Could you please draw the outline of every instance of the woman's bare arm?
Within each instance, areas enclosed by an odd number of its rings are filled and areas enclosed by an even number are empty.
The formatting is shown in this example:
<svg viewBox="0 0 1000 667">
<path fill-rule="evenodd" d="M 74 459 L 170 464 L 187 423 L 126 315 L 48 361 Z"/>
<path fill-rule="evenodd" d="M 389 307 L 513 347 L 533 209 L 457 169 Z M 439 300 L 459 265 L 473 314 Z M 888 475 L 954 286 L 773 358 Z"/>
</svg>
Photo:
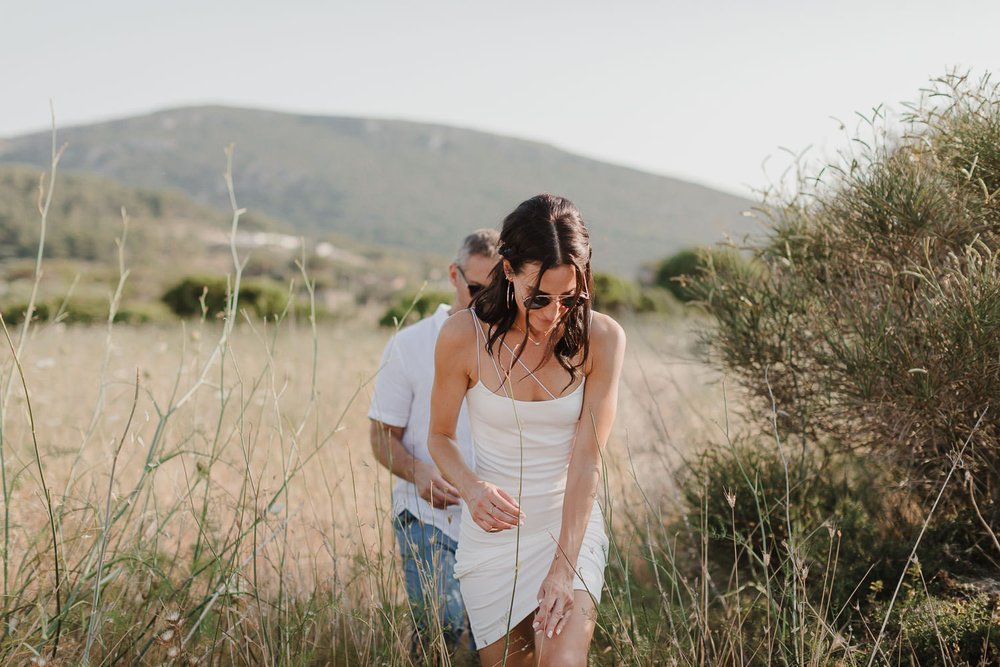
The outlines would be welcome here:
<svg viewBox="0 0 1000 667">
<path fill-rule="evenodd" d="M 446 321 L 439 334 L 435 354 L 435 376 L 431 401 L 431 415 L 428 444 L 431 455 L 445 479 L 457 488 L 474 520 L 483 529 L 492 532 L 515 527 L 520 519 L 520 510 L 515 500 L 505 491 L 480 479 L 465 463 L 455 441 L 455 433 L 462 402 L 472 382 L 470 371 L 478 343 L 474 326 L 477 326 L 468 312 L 460 312 Z"/>
<path fill-rule="evenodd" d="M 595 313 L 591 336 L 592 367 L 586 381 L 584 400 L 577 432 L 570 460 L 562 514 L 562 524 L 555 557 L 539 593 L 540 604 L 534 627 L 549 636 L 560 631 L 565 617 L 572 605 L 572 585 L 579 554 L 600 483 L 602 450 L 609 437 L 616 414 L 620 374 L 623 365 L 626 340 L 624 331 L 612 318 Z"/>
</svg>

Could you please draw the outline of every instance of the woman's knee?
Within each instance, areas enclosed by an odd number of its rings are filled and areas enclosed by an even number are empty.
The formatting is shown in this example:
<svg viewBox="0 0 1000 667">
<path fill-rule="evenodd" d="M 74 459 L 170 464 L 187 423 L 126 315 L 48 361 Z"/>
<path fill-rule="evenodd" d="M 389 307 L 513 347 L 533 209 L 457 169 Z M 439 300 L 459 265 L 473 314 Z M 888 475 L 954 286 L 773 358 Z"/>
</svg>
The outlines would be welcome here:
<svg viewBox="0 0 1000 667">
<path fill-rule="evenodd" d="M 586 667 L 588 663 L 587 658 L 587 648 L 570 644 L 555 646 L 548 642 L 548 645 L 543 647 L 539 654 L 539 667 Z"/>
</svg>

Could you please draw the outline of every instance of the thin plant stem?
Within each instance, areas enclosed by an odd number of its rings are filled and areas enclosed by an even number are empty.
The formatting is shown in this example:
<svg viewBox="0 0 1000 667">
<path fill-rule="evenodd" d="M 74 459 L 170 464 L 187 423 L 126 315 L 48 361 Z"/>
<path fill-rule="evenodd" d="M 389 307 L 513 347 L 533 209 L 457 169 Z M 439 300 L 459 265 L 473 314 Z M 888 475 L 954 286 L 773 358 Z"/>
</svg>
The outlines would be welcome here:
<svg viewBox="0 0 1000 667">
<path fill-rule="evenodd" d="M 56 149 L 57 141 L 54 107 L 50 101 L 51 129 L 51 147 L 49 187 L 45 189 L 45 174 L 40 175 L 38 190 L 38 210 L 40 217 L 39 238 L 31 291 L 21 328 L 15 358 L 19 358 L 22 354 L 34 310 L 42 274 L 42 261 L 45 243 L 48 217 L 52 199 L 58 163 L 66 145 Z M 0 485 L 3 489 L 4 505 L 3 572 L 3 594 L 5 605 L 9 597 L 10 496 L 7 475 L 5 434 L 7 407 L 13 384 L 14 376 L 11 371 L 0 399 Z M 9 630 L 4 622 L 4 635 Z"/>
<path fill-rule="evenodd" d="M 105 514 L 101 540 L 96 569 L 93 606 L 88 629 L 84 653 L 81 660 L 83 665 L 88 665 L 94 639 L 100 627 L 100 596 L 102 584 L 104 561 L 109 540 L 109 534 L 111 523 L 111 511 L 115 474 L 120 453 L 125 441 L 133 420 L 139 397 L 139 373 L 137 369 L 135 384 L 135 390 L 131 409 L 124 430 L 113 455 L 105 506 Z"/>
<path fill-rule="evenodd" d="M 59 545 L 55 520 L 52 506 L 51 495 L 46 482 L 37 438 L 36 427 L 27 383 L 21 364 L 2 314 L 0 314 L 0 327 L 2 327 L 19 376 L 24 393 L 35 459 L 46 504 L 49 526 L 51 530 L 55 584 L 56 625 L 53 643 L 52 658 L 57 657 L 62 621 L 61 592 L 61 578 L 59 556 Z"/>
<path fill-rule="evenodd" d="M 118 282 L 109 300 L 109 306 L 106 336 L 104 346 L 104 354 L 98 378 L 98 394 L 89 424 L 84 433 L 73 464 L 71 468 L 71 473 L 66 485 L 66 496 L 70 496 L 74 483 L 74 473 L 86 447 L 91 440 L 99 422 L 103 411 L 106 394 L 106 383 L 107 373 L 111 358 L 114 323 L 118 313 L 125 285 L 130 272 L 126 267 L 124 250 L 128 235 L 129 219 L 124 206 L 121 210 L 122 224 L 122 236 L 116 240 L 119 276 Z"/>
</svg>

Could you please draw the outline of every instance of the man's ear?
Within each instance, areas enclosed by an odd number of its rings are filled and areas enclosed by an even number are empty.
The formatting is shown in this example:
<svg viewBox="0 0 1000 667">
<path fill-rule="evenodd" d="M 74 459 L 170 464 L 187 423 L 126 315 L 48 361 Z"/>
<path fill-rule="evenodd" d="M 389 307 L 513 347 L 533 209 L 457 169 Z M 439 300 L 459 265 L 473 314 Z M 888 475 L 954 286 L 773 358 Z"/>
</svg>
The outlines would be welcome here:
<svg viewBox="0 0 1000 667">
<path fill-rule="evenodd" d="M 457 266 L 454 262 L 449 265 L 448 270 L 449 274 L 449 278 L 451 285 L 457 289 L 459 286 L 459 278 Z"/>
</svg>

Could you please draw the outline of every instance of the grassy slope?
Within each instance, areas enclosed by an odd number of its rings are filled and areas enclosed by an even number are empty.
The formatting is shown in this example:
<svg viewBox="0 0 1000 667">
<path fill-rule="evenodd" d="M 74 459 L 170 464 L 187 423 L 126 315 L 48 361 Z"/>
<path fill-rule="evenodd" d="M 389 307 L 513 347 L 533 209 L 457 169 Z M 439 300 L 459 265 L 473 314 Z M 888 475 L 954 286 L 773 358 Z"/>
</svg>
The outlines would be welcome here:
<svg viewBox="0 0 1000 667">
<path fill-rule="evenodd" d="M 102 298 L 116 280 L 117 240 L 122 234 L 122 208 L 128 212 L 129 226 L 126 248 L 132 275 L 129 293 L 140 300 L 157 300 L 164 284 L 186 273 L 226 271 L 228 252 L 222 252 L 218 239 L 224 240 L 230 221 L 229 213 L 195 202 L 181 192 L 135 188 L 93 175 L 59 173 L 46 228 L 45 256 L 52 261 L 43 279 L 43 294 L 64 295 L 75 274 L 79 274 L 78 295 Z M 37 206 L 40 169 L 17 165 L 0 165 L 0 274 L 9 282 L 8 301 L 22 299 L 33 269 L 40 231 Z M 282 224 L 259 215 L 244 218 L 244 228 L 250 230 L 284 231 Z"/>
<path fill-rule="evenodd" d="M 125 258 L 131 273 L 125 297 L 127 302 L 156 302 L 167 286 L 186 274 L 224 275 L 232 270 L 228 239 L 232 215 L 227 210 L 196 202 L 182 192 L 131 187 L 93 174 L 70 174 L 59 172 L 47 224 L 45 249 L 46 267 L 42 281 L 42 300 L 62 300 L 75 280 L 74 293 L 78 299 L 106 302 L 108 290 L 117 282 L 117 240 L 122 234 L 121 209 L 125 208 L 130 218 Z M 0 305 L 25 303 L 32 279 L 40 231 L 38 206 L 39 168 L 20 165 L 0 165 Z M 309 257 L 308 265 L 321 286 L 344 288 L 355 294 L 381 297 L 400 278 L 413 288 L 445 262 L 444 258 L 390 250 L 327 235 L 352 261 Z M 286 284 L 300 272 L 294 263 L 301 251 L 272 248 L 240 249 L 241 257 L 250 256 L 246 274 L 268 276 Z M 240 230 L 285 233 L 292 231 L 284 223 L 251 211 L 240 218 Z"/>
<path fill-rule="evenodd" d="M 177 188 L 204 202 L 224 209 L 228 203 L 220 172 L 224 163 L 222 147 L 236 142 L 236 187 L 241 203 L 251 210 L 281 218 L 303 232 L 338 232 L 360 240 L 435 252 L 451 249 L 466 230 L 481 226 L 495 226 L 518 201 L 542 190 L 572 197 L 584 212 L 593 233 L 598 268 L 631 275 L 645 261 L 658 259 L 686 245 L 713 243 L 727 230 L 740 234 L 751 230 L 747 220 L 739 215 L 751 202 L 697 185 L 579 157 L 542 144 L 461 129 L 397 121 L 295 115 L 255 110 L 208 107 L 179 109 L 60 131 L 60 141 L 70 142 L 62 163 L 66 169 L 99 173 L 133 185 Z M 0 141 L 0 161 L 46 164 L 50 148 L 48 133 Z"/>
<path fill-rule="evenodd" d="M 141 252 L 146 248 L 142 242 L 169 236 L 173 242 L 169 247 L 148 248 L 150 256 L 161 256 L 166 249 L 176 260 L 191 251 L 189 233 L 198 230 L 226 231 L 230 220 L 228 212 L 195 202 L 181 192 L 130 187 L 108 179 L 84 174 L 60 175 L 55 188 L 46 245 L 46 256 L 107 261 L 115 258 L 114 240 L 122 233 L 121 209 L 125 207 L 133 224 L 131 235 L 136 244 L 134 252 Z M 39 232 L 38 192 L 41 169 L 22 165 L 0 165 L 0 259 L 33 258 L 37 251 Z M 242 219 L 244 229 L 275 231 L 287 231 L 286 227 L 272 219 L 250 214 Z"/>
</svg>

